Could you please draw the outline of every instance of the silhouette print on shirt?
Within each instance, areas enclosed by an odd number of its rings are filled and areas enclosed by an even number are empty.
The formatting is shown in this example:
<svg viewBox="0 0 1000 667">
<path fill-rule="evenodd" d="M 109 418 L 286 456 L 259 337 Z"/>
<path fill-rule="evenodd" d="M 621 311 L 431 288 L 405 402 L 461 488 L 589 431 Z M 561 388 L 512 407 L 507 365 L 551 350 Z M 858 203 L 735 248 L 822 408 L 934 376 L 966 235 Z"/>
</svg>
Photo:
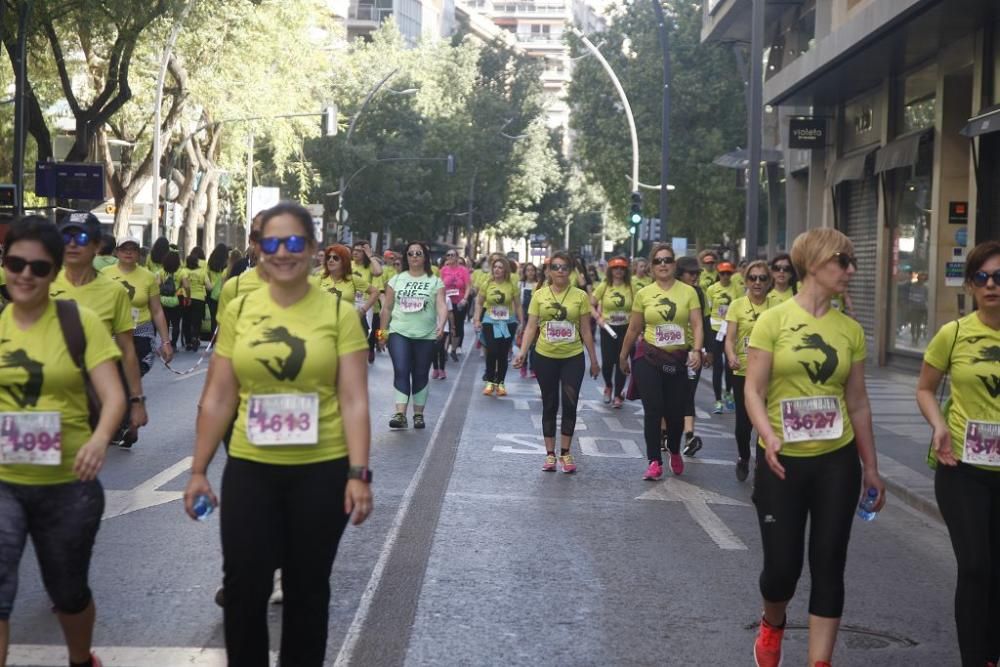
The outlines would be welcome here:
<svg viewBox="0 0 1000 667">
<path fill-rule="evenodd" d="M 257 358 L 257 361 L 262 364 L 275 379 L 283 381 L 295 381 L 303 366 L 306 356 L 305 340 L 292 335 L 285 327 L 279 326 L 264 330 L 262 339 L 250 342 L 250 348 L 268 344 L 281 344 L 286 346 L 289 350 L 287 357 L 276 356 L 266 359 Z"/>
<path fill-rule="evenodd" d="M 677 306 L 669 297 L 663 296 L 658 299 L 658 305 L 666 307 L 658 311 L 661 317 L 667 322 L 672 322 L 676 314 Z"/>
<path fill-rule="evenodd" d="M 804 350 L 816 350 L 823 354 L 824 358 L 823 362 L 817 361 L 799 361 L 814 384 L 822 384 L 829 380 L 838 367 L 839 361 L 837 350 L 826 343 L 820 334 L 803 334 L 803 344 L 792 348 L 796 352 Z"/>
<path fill-rule="evenodd" d="M 625 299 L 624 295 L 618 292 L 611 292 L 611 299 L 614 304 L 616 308 L 623 308 L 625 305 Z"/>
<path fill-rule="evenodd" d="M 553 301 L 548 306 L 553 310 L 554 314 L 553 319 L 559 321 L 566 320 L 568 316 L 568 310 L 560 303 Z"/>
<path fill-rule="evenodd" d="M 790 328 L 791 333 L 792 332 L 797 332 L 807 326 L 807 324 L 803 323 Z"/>
<path fill-rule="evenodd" d="M 130 301 L 134 299 L 135 295 L 135 287 L 126 280 L 121 280 L 120 282 L 126 289 L 129 295 Z"/>
<path fill-rule="evenodd" d="M 1000 346 L 993 345 L 984 348 L 979 351 L 980 356 L 974 359 L 972 363 L 1000 363 Z M 991 373 L 989 376 L 983 375 L 977 375 L 992 398 L 997 399 L 1000 395 L 1000 375 Z"/>
<path fill-rule="evenodd" d="M 496 304 L 503 304 L 505 300 L 505 295 L 500 289 L 494 288 L 490 293 L 490 299 Z"/>
<path fill-rule="evenodd" d="M 28 408 L 36 406 L 40 396 L 44 379 L 43 372 L 43 364 L 30 358 L 25 350 L 21 349 L 4 353 L 0 359 L 0 368 L 20 368 L 28 374 L 25 382 L 21 384 L 11 384 L 5 387 L 6 391 L 10 394 L 21 408 Z"/>
</svg>

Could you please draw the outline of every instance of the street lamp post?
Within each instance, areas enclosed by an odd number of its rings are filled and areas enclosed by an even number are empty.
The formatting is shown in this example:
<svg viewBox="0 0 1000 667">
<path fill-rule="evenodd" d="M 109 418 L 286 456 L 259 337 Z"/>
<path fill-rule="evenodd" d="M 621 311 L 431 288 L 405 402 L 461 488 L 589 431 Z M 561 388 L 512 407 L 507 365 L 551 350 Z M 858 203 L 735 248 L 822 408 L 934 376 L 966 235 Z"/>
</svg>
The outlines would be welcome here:
<svg viewBox="0 0 1000 667">
<path fill-rule="evenodd" d="M 753 0 L 750 55 L 750 71 L 748 113 L 748 182 L 747 187 L 745 233 L 747 257 L 753 259 L 757 258 L 760 185 L 760 170 L 762 146 L 763 74 L 763 52 L 765 9 L 765 0 Z"/>
<path fill-rule="evenodd" d="M 13 177 L 15 189 L 14 207 L 16 216 L 21 216 L 24 211 L 24 164 L 26 137 L 25 116 L 25 96 L 27 85 L 26 60 L 27 24 L 32 6 L 32 0 L 24 0 L 18 5 L 17 63 L 15 75 L 14 126 L 15 124 Z"/>
<path fill-rule="evenodd" d="M 660 0 L 652 0 L 658 23 L 659 37 L 662 53 L 663 66 L 662 124 L 661 141 L 661 181 L 659 191 L 659 202 L 661 233 L 661 237 L 665 242 L 668 238 L 668 198 L 667 194 L 669 179 L 669 132 L 671 101 L 671 93 L 670 88 L 672 73 L 672 67 L 669 46 L 669 32 L 667 28 L 663 7 Z"/>
</svg>

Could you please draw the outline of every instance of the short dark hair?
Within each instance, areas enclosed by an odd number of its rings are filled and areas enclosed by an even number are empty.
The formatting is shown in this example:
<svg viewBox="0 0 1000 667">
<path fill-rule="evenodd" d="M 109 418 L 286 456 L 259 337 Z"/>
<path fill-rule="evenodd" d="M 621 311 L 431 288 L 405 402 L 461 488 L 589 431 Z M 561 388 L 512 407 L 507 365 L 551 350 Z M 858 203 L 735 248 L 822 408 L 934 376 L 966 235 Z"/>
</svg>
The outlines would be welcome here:
<svg viewBox="0 0 1000 667">
<path fill-rule="evenodd" d="M 170 244 L 167 238 L 161 236 L 154 241 L 149 252 L 149 260 L 154 263 L 162 265 L 166 256 L 170 251 Z"/>
<path fill-rule="evenodd" d="M 112 254 L 116 247 L 116 241 L 113 235 L 105 233 L 101 238 L 101 245 L 98 254 L 107 256 Z"/>
<path fill-rule="evenodd" d="M 170 250 L 163 259 L 162 264 L 163 269 L 168 273 L 174 273 L 180 269 L 180 255 L 175 251 Z"/>
<path fill-rule="evenodd" d="M 208 257 L 207 264 L 209 269 L 214 272 L 220 272 L 224 271 L 227 265 L 228 253 L 228 247 L 223 243 L 219 243 Z"/>
<path fill-rule="evenodd" d="M 982 266 L 994 256 L 1000 255 L 1000 241 L 996 240 L 987 240 L 977 245 L 967 256 L 965 270 L 965 282 L 971 285 L 974 274 L 981 270 Z"/>
<path fill-rule="evenodd" d="M 185 262 L 186 268 L 193 271 L 199 269 L 199 258 L 196 253 L 192 251 L 187 257 Z"/>
<path fill-rule="evenodd" d="M 55 272 L 58 273 L 62 269 L 64 246 L 62 236 L 55 224 L 43 216 L 35 215 L 26 215 L 12 223 L 6 236 L 4 244 L 5 252 L 9 252 L 14 244 L 20 241 L 35 241 L 41 244 L 53 263 Z"/>
<path fill-rule="evenodd" d="M 670 251 L 671 257 L 676 258 L 676 254 L 671 244 L 660 242 L 654 244 L 651 249 L 648 258 L 649 262 L 652 266 L 653 260 L 658 253 L 664 250 Z"/>
<path fill-rule="evenodd" d="M 280 215 L 289 215 L 300 225 L 303 236 L 305 236 L 309 244 L 315 245 L 315 234 L 314 225 L 311 213 L 305 208 L 298 203 L 285 201 L 287 202 L 281 202 L 263 212 L 262 214 L 260 230 L 260 238 L 264 238 L 266 226 L 271 220 Z"/>
</svg>

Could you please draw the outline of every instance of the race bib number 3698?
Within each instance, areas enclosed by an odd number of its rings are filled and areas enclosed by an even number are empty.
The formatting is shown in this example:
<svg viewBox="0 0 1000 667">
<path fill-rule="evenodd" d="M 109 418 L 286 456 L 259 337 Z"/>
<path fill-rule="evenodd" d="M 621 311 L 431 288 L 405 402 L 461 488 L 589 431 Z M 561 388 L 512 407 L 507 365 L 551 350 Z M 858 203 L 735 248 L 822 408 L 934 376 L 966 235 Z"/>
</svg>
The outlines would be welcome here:
<svg viewBox="0 0 1000 667">
<path fill-rule="evenodd" d="M 56 412 L 38 412 L 36 413 L 0 413 L 0 463 L 6 464 L 61 465 L 61 427 L 60 414 Z"/>
<path fill-rule="evenodd" d="M 991 466 L 1000 466 L 1000 423 L 994 422 L 987 422 L 968 420 L 966 428 L 962 461 L 967 464 Z"/>
<path fill-rule="evenodd" d="M 576 328 L 573 323 L 563 320 L 551 320 L 546 323 L 546 340 L 550 343 L 554 343 L 573 342 L 576 337 Z"/>
<path fill-rule="evenodd" d="M 795 442 L 829 440 L 839 438 L 843 433 L 843 419 L 838 398 L 833 396 L 786 399 L 781 401 L 782 428 L 785 442 Z"/>
<path fill-rule="evenodd" d="M 286 394 L 252 395 L 249 400 L 246 427 L 247 437 L 251 444 L 259 446 L 310 445 L 318 444 L 318 394 Z"/>
</svg>

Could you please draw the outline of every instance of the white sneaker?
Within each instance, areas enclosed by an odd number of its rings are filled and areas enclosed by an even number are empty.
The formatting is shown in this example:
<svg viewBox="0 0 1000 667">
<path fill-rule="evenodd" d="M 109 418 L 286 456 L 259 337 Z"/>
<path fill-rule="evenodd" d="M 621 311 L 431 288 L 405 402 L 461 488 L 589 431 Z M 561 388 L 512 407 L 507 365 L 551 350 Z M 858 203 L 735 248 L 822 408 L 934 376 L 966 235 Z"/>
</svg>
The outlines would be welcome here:
<svg viewBox="0 0 1000 667">
<path fill-rule="evenodd" d="M 274 581 L 272 594 L 269 599 L 269 603 L 275 605 L 283 603 L 283 594 L 281 569 L 279 569 L 274 572 Z"/>
</svg>

